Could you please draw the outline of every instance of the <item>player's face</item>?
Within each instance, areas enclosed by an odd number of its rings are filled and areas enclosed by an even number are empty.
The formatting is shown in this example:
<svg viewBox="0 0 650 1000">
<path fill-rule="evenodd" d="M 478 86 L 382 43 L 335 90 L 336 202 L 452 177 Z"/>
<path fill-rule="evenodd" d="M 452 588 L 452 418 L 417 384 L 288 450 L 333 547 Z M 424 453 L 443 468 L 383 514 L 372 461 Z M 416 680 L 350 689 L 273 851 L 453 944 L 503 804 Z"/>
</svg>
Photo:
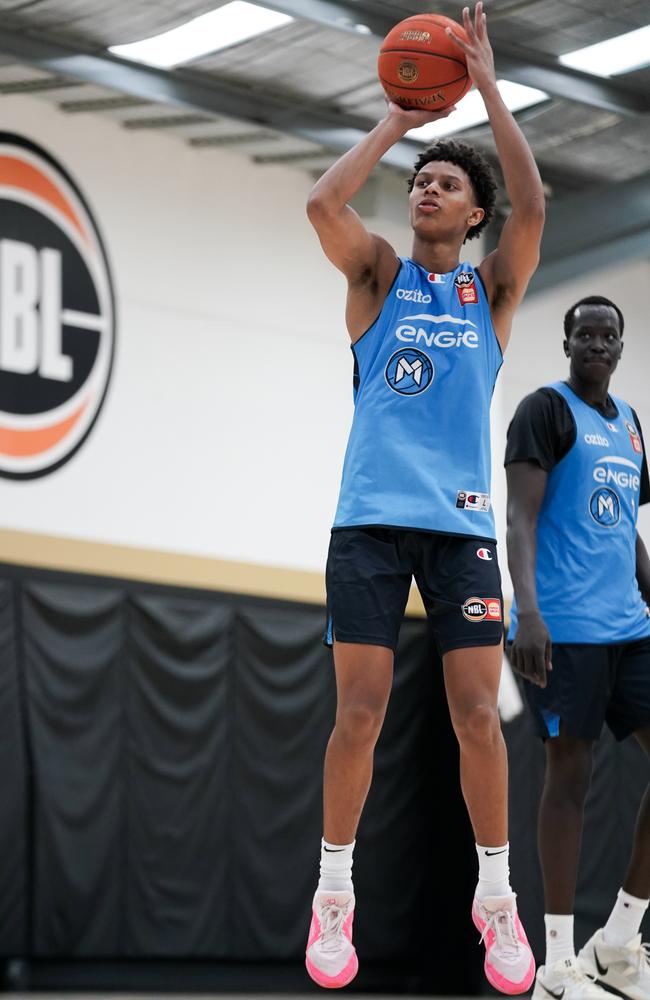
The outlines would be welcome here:
<svg viewBox="0 0 650 1000">
<path fill-rule="evenodd" d="M 485 214 L 483 210 L 477 206 L 473 189 L 468 176 L 461 167 L 446 161 L 431 161 L 424 166 L 414 179 L 414 184 L 409 199 L 409 210 L 411 226 L 422 238 L 440 239 L 443 234 L 460 234 L 463 239 L 467 230 L 481 221 Z"/>
<path fill-rule="evenodd" d="M 616 368 L 623 349 L 618 316 L 616 312 L 611 306 L 601 305 L 583 305 L 576 310 L 569 339 L 564 342 L 565 352 L 571 361 L 571 370 L 584 381 L 593 382 L 601 382 L 608 379 Z"/>
</svg>

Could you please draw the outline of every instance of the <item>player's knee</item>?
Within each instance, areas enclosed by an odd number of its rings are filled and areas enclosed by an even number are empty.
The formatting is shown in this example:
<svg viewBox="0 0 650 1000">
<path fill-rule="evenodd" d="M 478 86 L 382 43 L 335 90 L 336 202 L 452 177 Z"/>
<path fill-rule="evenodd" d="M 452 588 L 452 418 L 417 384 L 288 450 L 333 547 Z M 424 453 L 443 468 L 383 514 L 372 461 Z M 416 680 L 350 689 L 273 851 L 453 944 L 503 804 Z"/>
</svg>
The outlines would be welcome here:
<svg viewBox="0 0 650 1000">
<path fill-rule="evenodd" d="M 502 739 L 499 717 L 496 706 L 485 704 L 475 704 L 470 706 L 463 712 L 456 716 L 454 723 L 455 730 L 461 747 L 490 747 Z"/>
<path fill-rule="evenodd" d="M 336 725 L 337 733 L 349 746 L 360 749 L 374 746 L 379 736 L 383 722 L 385 711 L 384 706 L 371 702 L 355 702 L 355 703 L 339 707 L 337 714 Z"/>
<path fill-rule="evenodd" d="M 547 768 L 546 777 L 547 794 L 553 795 L 571 803 L 577 808 L 582 808 L 590 787 L 592 768 L 592 756 L 590 751 L 581 749 L 577 751 L 559 754 Z"/>
</svg>

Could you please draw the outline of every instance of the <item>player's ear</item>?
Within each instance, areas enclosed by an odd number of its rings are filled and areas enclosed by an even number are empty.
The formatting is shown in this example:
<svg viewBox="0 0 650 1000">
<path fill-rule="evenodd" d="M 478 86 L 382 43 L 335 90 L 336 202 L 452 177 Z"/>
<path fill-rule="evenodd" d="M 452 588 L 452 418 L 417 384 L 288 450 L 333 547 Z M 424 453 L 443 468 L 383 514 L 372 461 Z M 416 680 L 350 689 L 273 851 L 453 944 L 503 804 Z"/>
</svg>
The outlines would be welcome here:
<svg viewBox="0 0 650 1000">
<path fill-rule="evenodd" d="M 484 209 L 480 208 L 476 208 L 472 210 L 472 211 L 468 219 L 467 224 L 468 228 L 476 227 L 484 218 L 486 213 Z"/>
<path fill-rule="evenodd" d="M 566 338 L 563 342 L 563 346 L 565 355 L 568 359 L 570 357 L 570 353 L 569 344 L 567 339 Z"/>
<path fill-rule="evenodd" d="M 624 343 L 621 339 L 620 344 L 620 348 L 619 357 L 622 355 L 624 346 Z"/>
</svg>

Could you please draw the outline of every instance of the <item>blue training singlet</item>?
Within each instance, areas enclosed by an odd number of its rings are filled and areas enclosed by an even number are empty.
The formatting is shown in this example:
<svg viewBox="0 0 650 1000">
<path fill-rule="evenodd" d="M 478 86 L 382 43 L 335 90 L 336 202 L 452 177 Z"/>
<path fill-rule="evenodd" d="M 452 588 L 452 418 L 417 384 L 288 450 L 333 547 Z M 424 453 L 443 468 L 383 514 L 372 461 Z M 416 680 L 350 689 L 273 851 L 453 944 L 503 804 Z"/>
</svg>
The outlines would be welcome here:
<svg viewBox="0 0 650 1000">
<path fill-rule="evenodd" d="M 466 261 L 453 271 L 437 276 L 412 260 L 401 258 L 401 266 L 376 321 L 352 347 L 355 360 L 355 411 L 345 459 L 334 529 L 356 526 L 385 526 L 417 529 L 495 540 L 495 529 L 490 500 L 491 468 L 490 431 L 490 403 L 502 356 L 492 323 L 488 300 L 478 272 Z"/>
<path fill-rule="evenodd" d="M 636 579 L 636 530 L 643 458 L 641 438 L 630 407 L 625 401 L 611 396 L 618 411 L 616 418 L 608 418 L 578 397 L 565 382 L 549 386 L 565 399 L 576 423 L 576 440 L 568 452 L 549 473 L 545 496 L 538 516 L 536 577 L 539 610 L 555 643 L 617 644 L 650 636 L 650 619 Z M 514 638 L 517 625 L 517 606 L 513 602 L 509 638 Z"/>
</svg>

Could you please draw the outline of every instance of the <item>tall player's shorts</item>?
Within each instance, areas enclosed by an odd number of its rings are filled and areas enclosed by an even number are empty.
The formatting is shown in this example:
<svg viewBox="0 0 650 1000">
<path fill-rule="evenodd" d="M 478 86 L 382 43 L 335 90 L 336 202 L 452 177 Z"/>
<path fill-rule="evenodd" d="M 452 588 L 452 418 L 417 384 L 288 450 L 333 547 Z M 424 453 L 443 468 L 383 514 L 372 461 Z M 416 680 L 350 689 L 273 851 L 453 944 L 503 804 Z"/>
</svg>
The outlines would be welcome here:
<svg viewBox="0 0 650 1000">
<path fill-rule="evenodd" d="M 413 577 L 416 581 L 441 654 L 457 648 L 500 644 L 503 634 L 501 581 L 495 543 L 489 540 L 406 529 L 388 528 L 342 528 L 332 531 L 326 571 L 328 622 L 324 641 L 331 646 L 333 641 L 379 645 L 395 651 Z"/>
<path fill-rule="evenodd" d="M 554 644 L 552 650 L 552 670 L 548 675 L 546 688 L 540 688 L 530 682 L 525 682 L 527 700 L 532 710 L 538 733 L 543 740 L 558 735 L 559 731 L 570 737 L 597 741 L 605 722 L 618 741 L 650 725 L 650 637 L 631 642 L 611 645 Z"/>
</svg>

